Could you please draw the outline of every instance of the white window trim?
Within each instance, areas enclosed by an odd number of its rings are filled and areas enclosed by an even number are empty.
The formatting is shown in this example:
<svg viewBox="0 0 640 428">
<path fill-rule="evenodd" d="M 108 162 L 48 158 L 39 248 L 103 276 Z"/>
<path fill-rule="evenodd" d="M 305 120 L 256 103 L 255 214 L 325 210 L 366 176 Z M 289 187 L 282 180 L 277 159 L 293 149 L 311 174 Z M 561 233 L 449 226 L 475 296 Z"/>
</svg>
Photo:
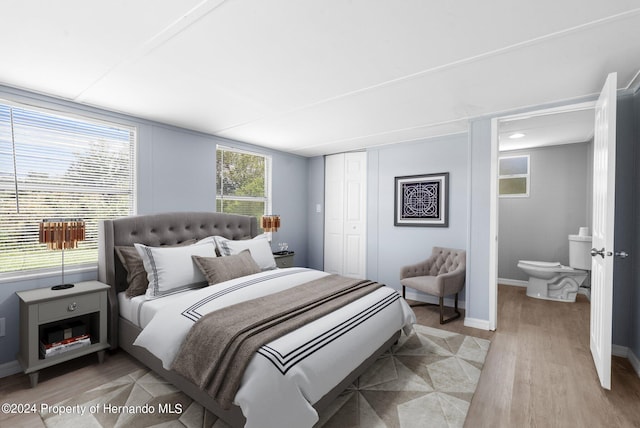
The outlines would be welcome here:
<svg viewBox="0 0 640 428">
<path fill-rule="evenodd" d="M 272 214 L 272 156 L 267 154 L 218 144 L 215 150 L 230 151 L 255 156 L 260 156 L 265 158 L 265 185 L 266 189 L 264 197 L 254 197 L 240 196 L 226 197 L 222 195 L 219 196 L 217 186 L 216 187 L 215 197 L 217 202 L 218 199 L 234 201 L 247 201 L 264 202 L 264 206 L 265 208 L 263 214 Z M 216 170 L 216 174 L 220 173 Z"/>
<path fill-rule="evenodd" d="M 518 178 L 524 177 L 526 180 L 526 193 L 522 194 L 500 194 L 499 191 L 500 186 L 498 185 L 498 193 L 499 198 L 526 198 L 530 196 L 530 173 L 531 169 L 530 162 L 530 154 L 524 155 L 500 156 L 498 162 L 498 172 L 500 165 L 500 161 L 504 159 L 521 158 L 527 158 L 527 174 L 518 174 L 498 175 L 498 183 L 503 179 Z"/>
</svg>

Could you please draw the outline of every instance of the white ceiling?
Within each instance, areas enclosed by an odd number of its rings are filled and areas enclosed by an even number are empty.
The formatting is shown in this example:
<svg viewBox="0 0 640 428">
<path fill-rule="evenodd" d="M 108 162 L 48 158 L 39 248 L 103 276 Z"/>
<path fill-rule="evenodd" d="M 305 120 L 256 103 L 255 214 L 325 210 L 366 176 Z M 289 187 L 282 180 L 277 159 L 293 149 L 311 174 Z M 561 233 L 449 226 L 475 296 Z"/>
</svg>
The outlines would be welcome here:
<svg viewBox="0 0 640 428">
<path fill-rule="evenodd" d="M 618 71 L 619 90 L 633 86 L 640 66 L 640 2 L 627 0 L 590 1 L 578 0 L 477 1 L 377 0 L 183 0 L 179 1 L 139 0 L 4 0 L 2 6 L 3 23 L 0 27 L 0 84 L 31 90 L 94 106 L 306 156 L 314 156 L 467 131 L 470 118 L 563 100 L 572 100 L 597 93 L 609 72 Z"/>
<path fill-rule="evenodd" d="M 571 111 L 557 112 L 552 114 L 548 113 L 534 114 L 524 117 L 513 119 L 499 121 L 499 149 L 503 151 L 523 149 L 546 146 L 588 142 L 594 136 L 595 111 L 592 107 Z M 521 134 L 523 137 L 512 138 L 513 134 Z"/>
</svg>

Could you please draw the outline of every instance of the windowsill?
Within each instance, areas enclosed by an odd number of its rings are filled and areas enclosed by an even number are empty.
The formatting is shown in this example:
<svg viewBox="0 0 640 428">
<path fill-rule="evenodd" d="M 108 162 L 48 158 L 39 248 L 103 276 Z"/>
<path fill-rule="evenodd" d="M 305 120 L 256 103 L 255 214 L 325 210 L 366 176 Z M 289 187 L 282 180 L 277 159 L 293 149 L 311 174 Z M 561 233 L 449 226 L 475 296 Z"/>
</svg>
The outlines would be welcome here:
<svg viewBox="0 0 640 428">
<path fill-rule="evenodd" d="M 61 277 L 62 273 L 61 269 L 57 268 L 50 268 L 48 269 L 43 269 L 6 273 L 0 274 L 0 284 L 5 283 L 28 281 L 37 280 L 45 278 Z M 97 272 L 97 264 L 86 264 L 72 267 L 65 267 L 64 274 L 65 272 L 65 277 L 76 274 L 92 272 Z"/>
</svg>

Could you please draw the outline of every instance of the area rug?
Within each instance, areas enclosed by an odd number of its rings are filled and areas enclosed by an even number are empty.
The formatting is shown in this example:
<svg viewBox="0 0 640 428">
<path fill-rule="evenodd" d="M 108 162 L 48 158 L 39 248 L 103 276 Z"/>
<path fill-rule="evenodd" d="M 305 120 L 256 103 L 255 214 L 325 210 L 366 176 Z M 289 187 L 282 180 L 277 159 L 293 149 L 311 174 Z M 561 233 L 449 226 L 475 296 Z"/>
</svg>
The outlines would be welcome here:
<svg viewBox="0 0 640 428">
<path fill-rule="evenodd" d="M 428 427 L 462 427 L 486 357 L 490 341 L 419 325 L 415 325 L 414 331 L 408 336 L 404 336 L 364 374 L 323 412 L 316 426 L 325 428 L 366 427 L 395 428 Z M 42 412 L 41 416 L 46 426 L 51 428 L 92 427 L 150 427 L 227 428 L 226 424 L 159 377 L 146 370 L 138 370 L 109 383 L 52 406 L 49 412 Z"/>
</svg>

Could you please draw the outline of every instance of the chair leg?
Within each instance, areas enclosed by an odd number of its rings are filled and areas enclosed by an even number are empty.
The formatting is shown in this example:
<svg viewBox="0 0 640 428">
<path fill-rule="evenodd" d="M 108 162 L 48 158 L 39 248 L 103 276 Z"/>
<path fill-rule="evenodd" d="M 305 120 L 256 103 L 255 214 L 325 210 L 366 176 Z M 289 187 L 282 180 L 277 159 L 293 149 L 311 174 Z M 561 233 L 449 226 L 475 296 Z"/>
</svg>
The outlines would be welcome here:
<svg viewBox="0 0 640 428">
<path fill-rule="evenodd" d="M 456 293 L 455 296 L 455 302 L 454 309 L 455 315 L 451 316 L 450 318 L 444 319 L 444 306 L 443 302 L 444 298 L 443 297 L 439 297 L 440 314 L 440 324 L 444 324 L 454 320 L 460 317 L 462 315 L 461 314 L 458 309 L 458 293 Z"/>
</svg>

